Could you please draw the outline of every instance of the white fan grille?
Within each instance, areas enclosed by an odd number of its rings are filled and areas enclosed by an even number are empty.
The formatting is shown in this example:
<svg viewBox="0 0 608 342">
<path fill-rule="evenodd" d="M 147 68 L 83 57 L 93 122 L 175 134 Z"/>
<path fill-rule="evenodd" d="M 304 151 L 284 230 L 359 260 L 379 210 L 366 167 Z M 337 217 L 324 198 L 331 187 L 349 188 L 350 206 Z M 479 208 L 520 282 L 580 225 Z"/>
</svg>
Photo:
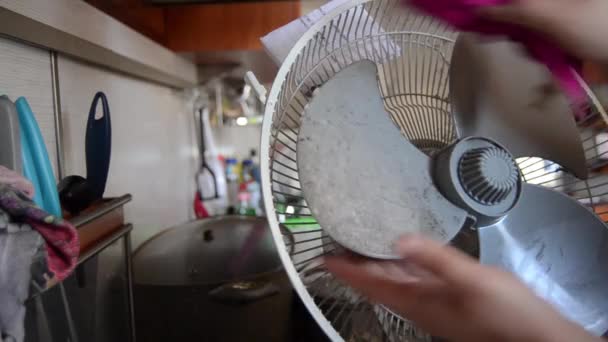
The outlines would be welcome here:
<svg viewBox="0 0 608 342">
<path fill-rule="evenodd" d="M 333 339 L 352 341 L 417 341 L 430 340 L 429 336 L 414 328 L 410 323 L 381 306 L 374 306 L 350 289 L 337 281 L 324 269 L 323 256 L 336 252 L 339 248 L 315 221 L 304 199 L 299 179 L 297 160 L 297 144 L 301 119 L 307 104 L 316 89 L 339 71 L 357 60 L 372 60 L 378 65 L 379 83 L 385 106 L 403 135 L 423 151 L 432 152 L 456 140 L 456 132 L 450 112 L 448 72 L 453 46 L 458 33 L 436 20 L 403 9 L 399 0 L 381 0 L 367 1 L 355 0 L 325 17 L 302 38 L 288 57 L 280 71 L 267 102 L 262 139 L 262 172 L 266 211 L 286 269 L 298 293 L 327 334 Z M 586 203 L 600 213 L 597 198 L 608 193 L 607 178 L 596 176 L 582 182 L 550 163 L 537 158 L 519 158 L 519 164 L 524 180 L 543 185 L 565 192 Z M 602 109 L 590 92 L 590 115 L 579 126 L 590 168 L 600 165 L 604 153 L 597 140 L 599 130 L 590 128 L 603 120 Z M 295 237 L 295 243 L 281 237 L 286 227 Z"/>
</svg>

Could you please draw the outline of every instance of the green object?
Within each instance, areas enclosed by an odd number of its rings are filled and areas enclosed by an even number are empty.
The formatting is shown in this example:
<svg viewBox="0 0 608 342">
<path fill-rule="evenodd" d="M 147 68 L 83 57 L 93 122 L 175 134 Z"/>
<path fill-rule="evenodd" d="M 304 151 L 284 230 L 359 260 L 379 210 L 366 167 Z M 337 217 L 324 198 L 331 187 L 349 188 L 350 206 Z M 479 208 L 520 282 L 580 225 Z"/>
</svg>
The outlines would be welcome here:
<svg viewBox="0 0 608 342">
<path fill-rule="evenodd" d="M 315 219 L 312 217 L 306 216 L 308 217 L 294 217 L 286 218 L 284 224 L 285 227 L 292 231 L 313 230 L 320 229 L 320 227 Z M 280 214 L 287 215 L 285 211 L 286 207 L 284 203 L 276 203 L 276 212 Z"/>
<path fill-rule="evenodd" d="M 313 230 L 320 229 L 319 225 L 315 219 L 311 217 L 300 217 L 296 218 L 290 218 L 286 219 L 284 225 L 290 230 Z"/>
</svg>

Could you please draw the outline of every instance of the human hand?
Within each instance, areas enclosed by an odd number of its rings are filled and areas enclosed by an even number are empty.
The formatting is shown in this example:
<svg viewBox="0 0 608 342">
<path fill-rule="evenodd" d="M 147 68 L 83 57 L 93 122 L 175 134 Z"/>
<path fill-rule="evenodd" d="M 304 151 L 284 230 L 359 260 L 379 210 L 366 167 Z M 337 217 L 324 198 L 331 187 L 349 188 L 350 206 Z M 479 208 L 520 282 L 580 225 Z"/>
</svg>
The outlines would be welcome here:
<svg viewBox="0 0 608 342">
<path fill-rule="evenodd" d="M 513 0 L 510 4 L 498 6 L 488 6 L 479 11 L 481 15 L 493 20 L 520 25 L 539 32 L 554 41 L 571 54 L 582 59 L 587 59 L 602 63 L 608 64 L 608 41 L 605 37 L 608 33 L 608 1 L 604 0 Z"/>
<path fill-rule="evenodd" d="M 539 341 L 576 341 L 580 342 L 603 341 L 598 337 L 589 335 L 585 330 L 566 319 L 509 273 L 480 264 L 474 259 L 454 248 L 417 236 L 409 236 L 401 239 L 396 245 L 396 250 L 403 259 L 396 261 L 382 261 L 351 255 L 326 258 L 327 268 L 338 278 L 352 286 L 373 301 L 385 305 L 433 335 L 455 341 Z"/>
</svg>

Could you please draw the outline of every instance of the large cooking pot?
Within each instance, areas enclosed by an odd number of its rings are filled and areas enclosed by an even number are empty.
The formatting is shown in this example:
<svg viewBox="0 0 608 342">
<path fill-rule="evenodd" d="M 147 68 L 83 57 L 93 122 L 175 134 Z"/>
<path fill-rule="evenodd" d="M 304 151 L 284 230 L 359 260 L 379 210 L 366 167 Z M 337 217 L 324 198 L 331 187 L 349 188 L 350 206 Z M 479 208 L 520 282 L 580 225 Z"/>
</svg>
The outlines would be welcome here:
<svg viewBox="0 0 608 342">
<path fill-rule="evenodd" d="M 278 257 L 266 219 L 250 217 L 227 216 L 196 221 L 169 229 L 153 237 L 136 250 L 133 257 L 136 328 L 138 340 L 148 342 L 165 341 L 289 341 L 290 317 L 292 289 Z"/>
</svg>

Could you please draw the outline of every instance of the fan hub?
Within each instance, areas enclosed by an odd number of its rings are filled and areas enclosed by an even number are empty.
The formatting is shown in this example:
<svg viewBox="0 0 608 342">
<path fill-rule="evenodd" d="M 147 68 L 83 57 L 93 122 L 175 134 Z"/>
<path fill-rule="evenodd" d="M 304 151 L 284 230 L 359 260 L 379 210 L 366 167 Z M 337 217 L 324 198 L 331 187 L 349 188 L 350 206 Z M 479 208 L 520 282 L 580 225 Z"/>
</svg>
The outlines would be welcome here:
<svg viewBox="0 0 608 342">
<path fill-rule="evenodd" d="M 459 174 L 459 180 L 468 195 L 479 203 L 487 205 L 495 205 L 506 199 L 508 195 L 517 184 L 518 172 L 515 162 L 508 152 L 496 146 L 477 148 L 467 152 L 461 157 L 458 168 Z"/>
<path fill-rule="evenodd" d="M 518 169 L 513 157 L 504 147 L 492 140 L 486 138 L 470 137 L 461 140 L 443 150 L 435 157 L 434 180 L 443 195 L 455 204 L 464 209 L 477 219 L 478 225 L 484 225 L 496 221 L 514 207 L 519 197 L 521 186 Z"/>
</svg>

